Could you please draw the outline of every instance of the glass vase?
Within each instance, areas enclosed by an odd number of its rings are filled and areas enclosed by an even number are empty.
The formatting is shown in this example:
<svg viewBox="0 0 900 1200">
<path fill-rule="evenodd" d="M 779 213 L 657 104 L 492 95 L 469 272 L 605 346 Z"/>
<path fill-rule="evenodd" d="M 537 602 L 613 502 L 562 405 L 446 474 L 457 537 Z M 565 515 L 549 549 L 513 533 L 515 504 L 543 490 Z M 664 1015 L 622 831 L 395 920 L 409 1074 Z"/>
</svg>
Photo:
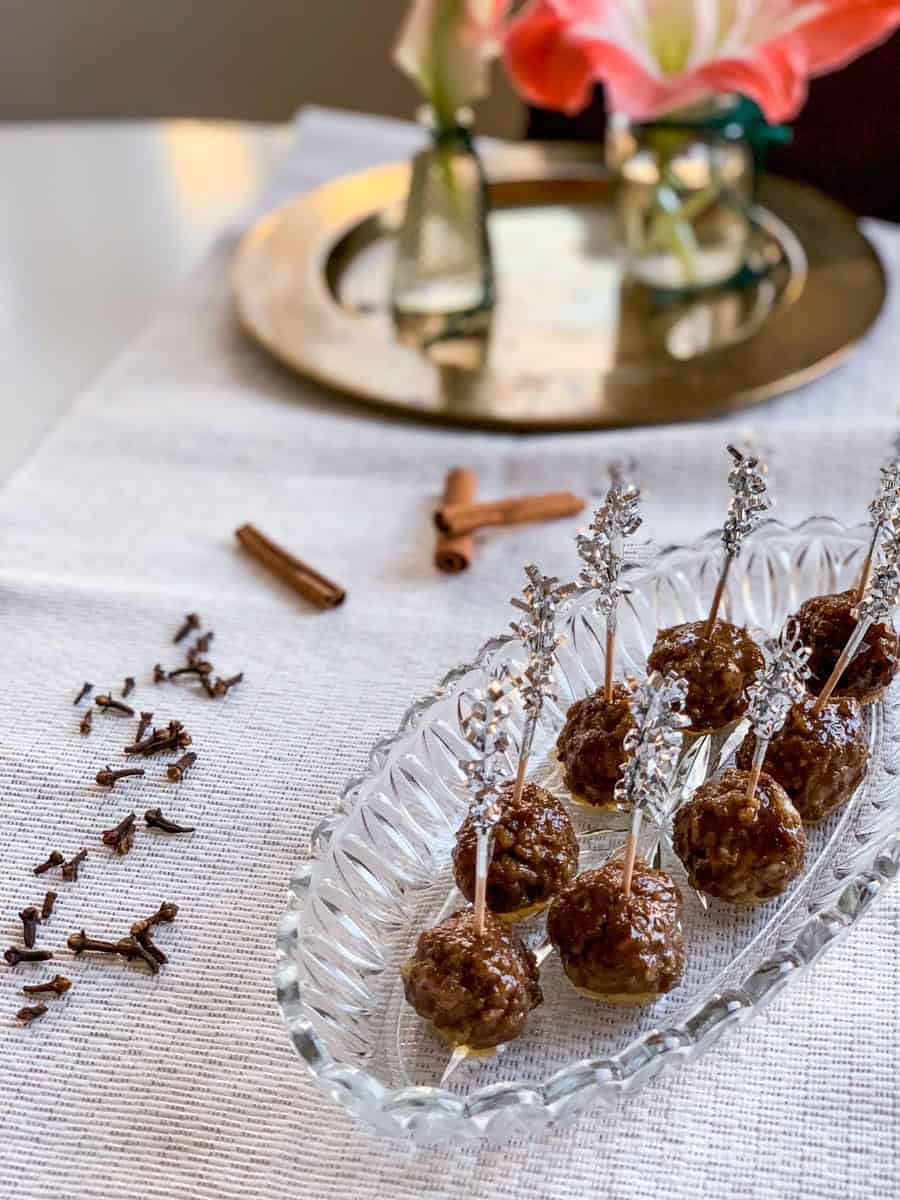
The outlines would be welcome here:
<svg viewBox="0 0 900 1200">
<path fill-rule="evenodd" d="M 431 353 L 447 342 L 486 339 L 494 305 L 494 276 L 487 223 L 488 201 L 483 167 L 472 140 L 470 115 L 461 112 L 450 125 L 438 123 L 430 109 L 418 116 L 429 132 L 429 144 L 414 156 L 405 217 L 398 237 L 390 300 L 396 333 L 401 341 Z"/>
<path fill-rule="evenodd" d="M 650 124 L 632 125 L 615 116 L 611 121 L 607 141 L 607 162 L 619 175 L 617 210 L 632 276 L 654 289 L 683 294 L 723 284 L 735 278 L 744 266 L 750 234 L 749 208 L 754 195 L 754 156 L 740 120 L 729 120 L 735 107 L 726 97 L 712 103 L 680 111 Z"/>
</svg>

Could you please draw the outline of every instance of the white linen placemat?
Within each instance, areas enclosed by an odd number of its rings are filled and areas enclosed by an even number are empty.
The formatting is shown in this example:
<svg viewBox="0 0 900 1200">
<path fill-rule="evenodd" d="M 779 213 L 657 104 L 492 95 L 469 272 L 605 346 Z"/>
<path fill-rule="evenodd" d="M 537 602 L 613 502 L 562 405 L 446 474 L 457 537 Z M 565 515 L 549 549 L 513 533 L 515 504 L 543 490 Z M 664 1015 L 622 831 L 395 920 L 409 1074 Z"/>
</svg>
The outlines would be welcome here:
<svg viewBox="0 0 900 1200">
<path fill-rule="evenodd" d="M 5 698 L 0 710 L 0 916 L 4 946 L 19 939 L 18 910 L 55 886 L 61 897 L 39 943 L 58 949 L 73 929 L 113 935 L 166 899 L 181 905 L 180 917 L 159 939 L 172 961 L 157 979 L 101 959 L 74 961 L 65 951 L 48 968 L 0 969 L 0 1196 L 214 1200 L 298 1197 L 338 1199 L 664 1197 L 837 1198 L 892 1194 L 900 1141 L 895 1040 L 900 1017 L 899 894 L 895 891 L 798 988 L 700 1063 L 651 1086 L 616 1116 L 588 1113 L 571 1129 L 495 1148 L 419 1152 L 373 1138 L 317 1093 L 282 1033 L 271 982 L 274 934 L 290 872 L 345 779 L 362 768 L 369 744 L 394 728 L 407 703 L 509 621 L 507 602 L 528 559 L 561 576 L 573 571 L 572 522 L 484 534 L 474 569 L 458 577 L 439 576 L 431 565 L 430 512 L 446 468 L 461 461 L 477 468 L 485 495 L 566 486 L 582 493 L 602 484 L 609 460 L 633 456 L 646 496 L 646 528 L 661 542 L 691 538 L 722 520 L 726 437 L 753 435 L 770 450 L 780 517 L 792 521 L 819 510 L 850 520 L 861 518 L 894 426 L 897 298 L 851 362 L 834 375 L 737 421 L 644 431 L 531 438 L 440 430 L 377 417 L 287 375 L 240 337 L 225 283 L 233 230 L 165 313 L 86 395 L 0 495 L 0 600 Z M 95 713 L 93 735 L 82 739 L 71 701 L 83 678 L 114 690 L 129 673 L 138 679 L 134 707 L 187 721 L 200 759 L 177 789 L 152 762 L 146 779 L 101 793 L 92 776 L 120 750 L 134 723 Z M 408 153 L 418 134 L 403 124 L 310 110 L 299 122 L 297 144 L 268 203 L 335 174 Z M 315 614 L 245 561 L 231 532 L 250 519 L 349 587 L 344 608 Z M 174 663 L 171 633 L 189 608 L 216 632 L 211 655 L 224 675 L 243 668 L 246 680 L 223 704 L 150 682 L 154 662 Z M 120 860 L 99 846 L 99 830 L 156 804 L 198 830 L 178 840 L 139 831 L 133 852 Z M 21 984 L 57 971 L 75 980 L 72 992 L 31 1029 L 15 1025 Z M 34 878 L 29 868 L 57 846 L 70 854 L 84 844 L 92 851 L 76 884 Z M 895 279 L 900 268 L 900 233 L 869 223 Z"/>
</svg>

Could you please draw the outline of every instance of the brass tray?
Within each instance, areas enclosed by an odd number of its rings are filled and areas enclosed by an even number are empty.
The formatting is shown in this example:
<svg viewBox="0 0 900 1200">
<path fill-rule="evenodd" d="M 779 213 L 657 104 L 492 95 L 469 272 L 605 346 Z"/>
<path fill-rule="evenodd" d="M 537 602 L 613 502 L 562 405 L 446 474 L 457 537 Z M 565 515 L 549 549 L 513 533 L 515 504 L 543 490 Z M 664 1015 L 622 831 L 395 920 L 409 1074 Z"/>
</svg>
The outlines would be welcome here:
<svg viewBox="0 0 900 1200">
<path fill-rule="evenodd" d="M 267 215 L 245 235 L 236 253 L 232 284 L 243 328 L 276 358 L 300 373 L 387 412 L 460 425 L 524 431 L 611 427 L 700 419 L 742 408 L 809 382 L 838 365 L 873 324 L 885 299 L 886 283 L 878 257 L 850 214 L 814 189 L 771 176 L 762 180 L 753 253 L 771 268 L 748 287 L 718 290 L 689 301 L 666 301 L 624 280 L 611 203 L 613 184 L 594 147 L 529 143 L 504 148 L 487 157 L 499 299 L 484 367 L 437 363 L 395 340 L 387 302 L 393 235 L 402 217 L 409 174 L 406 165 L 387 165 L 333 181 Z"/>
</svg>

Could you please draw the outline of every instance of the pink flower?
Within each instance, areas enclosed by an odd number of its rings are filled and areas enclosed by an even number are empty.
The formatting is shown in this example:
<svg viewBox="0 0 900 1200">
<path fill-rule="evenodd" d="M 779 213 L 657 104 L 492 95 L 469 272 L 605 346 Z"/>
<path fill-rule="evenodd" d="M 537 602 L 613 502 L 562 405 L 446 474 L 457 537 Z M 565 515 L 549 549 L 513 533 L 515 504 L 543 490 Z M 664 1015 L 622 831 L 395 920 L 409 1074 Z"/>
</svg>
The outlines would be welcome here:
<svg viewBox="0 0 900 1200">
<path fill-rule="evenodd" d="M 806 99 L 807 79 L 843 66 L 900 25 L 900 0 L 595 0 L 533 0 L 508 27 L 504 54 L 511 76 L 524 97 L 541 106 L 575 113 L 589 101 L 595 82 L 604 82 L 611 108 L 641 121 L 722 92 L 738 92 L 756 101 L 771 122 L 794 118 Z"/>
<path fill-rule="evenodd" d="M 500 28 L 512 0 L 413 0 L 394 50 L 394 59 L 401 70 L 411 77 L 441 118 L 452 120 L 456 112 L 486 94 L 489 86 L 489 63 L 500 52 Z"/>
</svg>

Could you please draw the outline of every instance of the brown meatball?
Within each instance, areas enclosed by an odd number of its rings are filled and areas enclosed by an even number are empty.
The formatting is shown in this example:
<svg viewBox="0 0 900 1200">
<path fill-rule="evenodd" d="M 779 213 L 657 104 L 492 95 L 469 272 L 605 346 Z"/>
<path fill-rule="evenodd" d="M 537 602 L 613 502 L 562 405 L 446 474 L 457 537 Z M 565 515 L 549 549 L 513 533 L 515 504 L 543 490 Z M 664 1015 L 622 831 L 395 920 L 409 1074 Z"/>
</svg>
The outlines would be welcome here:
<svg viewBox="0 0 900 1200">
<path fill-rule="evenodd" d="M 625 737 L 635 724 L 631 714 L 631 692 L 622 682 L 613 684 L 613 699 L 607 702 L 603 689 L 574 703 L 568 710 L 566 722 L 557 741 L 557 751 L 563 769 L 565 783 L 575 798 L 599 807 L 613 807 L 615 785 L 621 774 L 621 768 L 627 756 L 623 748 Z"/>
<path fill-rule="evenodd" d="M 744 714 L 748 705 L 748 690 L 764 661 L 761 651 L 744 629 L 718 619 L 709 638 L 704 637 L 705 621 L 693 622 L 661 630 L 648 660 L 648 672 L 658 671 L 664 675 L 671 672 L 684 678 L 689 686 L 684 709 L 694 732 L 709 732 L 729 724 Z"/>
<path fill-rule="evenodd" d="M 760 775 L 756 793 L 758 801 L 755 813 L 748 808 L 746 798 L 749 772 L 729 769 L 699 787 L 688 802 L 677 811 L 674 823 L 674 848 L 688 873 L 691 885 L 700 891 L 734 904 L 754 904 L 778 896 L 803 869 L 806 840 L 801 818 L 784 789 L 766 773 Z"/>
<path fill-rule="evenodd" d="M 809 690 L 816 695 L 822 690 L 857 624 L 852 614 L 855 599 L 853 590 L 833 595 L 813 597 L 802 604 L 794 618 L 799 625 L 799 640 L 811 649 L 809 666 L 812 673 L 808 683 Z M 866 634 L 861 648 L 848 665 L 834 694 L 852 697 L 864 704 L 878 699 L 890 684 L 900 664 L 900 650 L 897 633 L 889 626 L 877 622 Z"/>
<path fill-rule="evenodd" d="M 548 914 L 547 931 L 568 976 L 576 987 L 601 998 L 638 1003 L 647 1002 L 674 988 L 681 980 L 686 959 L 681 924 L 682 899 L 678 887 L 667 873 L 649 868 L 640 858 L 635 863 L 631 891 L 627 897 L 622 890 L 623 862 L 617 859 L 580 875 L 566 886 L 552 902 Z"/>
<path fill-rule="evenodd" d="M 816 822 L 824 819 L 850 798 L 865 776 L 869 753 L 859 702 L 850 698 L 831 699 L 816 718 L 812 712 L 815 701 L 810 695 L 791 708 L 783 727 L 770 742 L 764 762 L 764 770 L 782 786 L 805 822 Z M 751 767 L 757 740 L 751 731 L 740 746 L 737 755 L 737 766 L 748 771 Z"/>
<path fill-rule="evenodd" d="M 500 797 L 501 816 L 494 828 L 486 891 L 487 906 L 495 913 L 511 916 L 544 904 L 576 873 L 578 857 L 578 845 L 571 819 L 562 804 L 546 790 L 529 783 L 523 789 L 521 797 L 515 802 L 513 788 L 504 789 Z M 458 831 L 453 858 L 456 884 L 468 901 L 474 900 L 477 844 L 477 823 L 469 815 Z"/>
<path fill-rule="evenodd" d="M 437 1033 L 450 1043 L 484 1050 L 515 1039 L 523 1033 L 529 1012 L 543 1001 L 536 960 L 532 952 L 490 912 L 486 913 L 485 932 L 480 938 L 475 930 L 474 911 L 467 907 L 420 934 L 415 953 L 401 968 L 406 999 L 419 1015 L 432 1023 Z"/>
</svg>

